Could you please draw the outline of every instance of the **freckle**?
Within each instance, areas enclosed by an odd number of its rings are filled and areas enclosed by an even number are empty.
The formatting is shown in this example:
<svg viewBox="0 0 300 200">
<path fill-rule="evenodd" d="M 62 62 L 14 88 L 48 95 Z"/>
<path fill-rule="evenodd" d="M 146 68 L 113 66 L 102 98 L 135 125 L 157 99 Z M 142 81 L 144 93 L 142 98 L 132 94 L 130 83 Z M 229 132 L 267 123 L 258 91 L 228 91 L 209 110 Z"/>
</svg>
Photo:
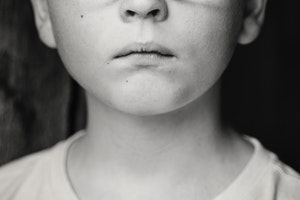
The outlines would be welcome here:
<svg viewBox="0 0 300 200">
<path fill-rule="evenodd" d="M 126 80 L 126 83 L 128 83 L 128 80 Z"/>
<path fill-rule="evenodd" d="M 79 16 L 82 18 L 85 16 L 83 15 Z"/>
</svg>

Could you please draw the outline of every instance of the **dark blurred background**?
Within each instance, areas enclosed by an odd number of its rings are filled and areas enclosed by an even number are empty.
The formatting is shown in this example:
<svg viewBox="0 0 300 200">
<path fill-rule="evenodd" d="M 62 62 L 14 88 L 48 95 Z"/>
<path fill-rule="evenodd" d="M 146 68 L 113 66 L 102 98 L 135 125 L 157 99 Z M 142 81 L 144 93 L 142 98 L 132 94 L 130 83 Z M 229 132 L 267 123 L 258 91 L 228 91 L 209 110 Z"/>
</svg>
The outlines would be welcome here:
<svg viewBox="0 0 300 200">
<path fill-rule="evenodd" d="M 230 66 L 224 75 L 224 88 L 223 92 L 225 108 L 225 114 L 234 126 L 239 131 L 256 137 L 268 148 L 276 153 L 283 161 L 300 171 L 300 64 L 300 53 L 299 49 L 300 45 L 300 1 L 286 0 L 287 1 L 273 0 L 269 0 L 267 8 L 265 23 L 260 36 L 254 43 L 247 46 L 238 46 L 236 53 L 233 58 Z"/>
<path fill-rule="evenodd" d="M 85 103 L 83 91 L 67 74 L 55 50 L 47 49 L 39 40 L 35 28 L 29 0 L 0 0 L 0 165 L 24 155 L 49 147 L 61 140 L 66 138 L 85 126 Z M 277 0 L 269 0 L 265 24 L 260 36 L 253 44 L 246 46 L 238 46 L 230 66 L 226 71 L 223 77 L 222 97 L 223 101 L 223 117 L 239 132 L 256 137 L 269 149 L 275 152 L 285 162 L 300 172 L 300 104 L 300 78 L 300 57 L 299 53 L 300 43 L 300 2 L 292 0 L 281 1 Z"/>
</svg>

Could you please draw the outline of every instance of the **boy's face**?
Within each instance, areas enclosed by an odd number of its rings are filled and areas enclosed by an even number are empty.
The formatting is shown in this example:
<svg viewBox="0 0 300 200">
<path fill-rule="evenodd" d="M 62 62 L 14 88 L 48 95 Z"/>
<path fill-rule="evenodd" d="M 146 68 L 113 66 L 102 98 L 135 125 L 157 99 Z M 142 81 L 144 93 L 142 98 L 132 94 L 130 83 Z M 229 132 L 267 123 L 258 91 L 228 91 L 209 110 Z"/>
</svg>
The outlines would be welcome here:
<svg viewBox="0 0 300 200">
<path fill-rule="evenodd" d="M 65 66 L 72 76 L 84 87 L 88 94 L 92 95 L 105 104 L 122 111 L 133 114 L 142 115 L 149 115 L 163 113 L 175 110 L 201 97 L 218 79 L 228 64 L 233 52 L 242 25 L 242 5 L 241 0 L 49 0 L 48 5 L 56 44 Z"/>
</svg>

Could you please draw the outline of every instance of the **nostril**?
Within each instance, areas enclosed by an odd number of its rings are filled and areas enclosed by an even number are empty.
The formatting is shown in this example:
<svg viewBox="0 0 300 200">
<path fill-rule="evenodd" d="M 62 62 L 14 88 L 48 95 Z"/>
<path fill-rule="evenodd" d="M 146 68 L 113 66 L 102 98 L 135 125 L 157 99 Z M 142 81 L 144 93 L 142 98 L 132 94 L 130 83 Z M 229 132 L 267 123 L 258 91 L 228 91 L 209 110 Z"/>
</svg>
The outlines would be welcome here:
<svg viewBox="0 0 300 200">
<path fill-rule="evenodd" d="M 148 16 L 150 16 L 154 17 L 159 15 L 160 14 L 160 10 L 159 9 L 155 9 L 151 11 L 148 13 Z"/>
<path fill-rule="evenodd" d="M 131 22 L 138 20 L 146 20 L 156 22 L 161 22 L 167 19 L 168 15 L 168 8 L 166 4 L 165 5 L 165 0 L 137 0 L 133 0 L 131 1 L 124 1 L 119 8 L 120 9 L 119 11 L 121 19 L 126 23 Z"/>
<path fill-rule="evenodd" d="M 127 10 L 126 12 L 126 16 L 131 17 L 135 16 L 136 13 L 135 12 L 131 10 Z"/>
</svg>

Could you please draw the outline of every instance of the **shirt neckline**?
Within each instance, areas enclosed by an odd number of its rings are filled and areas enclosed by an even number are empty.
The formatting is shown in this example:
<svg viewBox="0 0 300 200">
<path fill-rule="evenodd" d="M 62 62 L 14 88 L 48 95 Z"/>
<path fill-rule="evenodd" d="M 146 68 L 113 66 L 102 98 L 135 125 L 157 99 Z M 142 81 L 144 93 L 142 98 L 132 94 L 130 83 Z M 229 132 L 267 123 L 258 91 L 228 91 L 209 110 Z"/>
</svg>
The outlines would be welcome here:
<svg viewBox="0 0 300 200">
<path fill-rule="evenodd" d="M 244 139 L 251 143 L 254 148 L 254 150 L 250 159 L 244 168 L 234 180 L 220 193 L 214 198 L 211 200 L 218 200 L 247 199 L 251 200 L 251 192 L 253 188 L 258 182 L 262 180 L 268 169 L 271 160 L 275 159 L 276 156 L 268 151 L 266 151 L 258 140 L 252 137 L 244 136 Z M 55 158 L 52 163 L 52 173 L 51 177 L 53 192 L 57 194 L 57 199 L 80 200 L 75 191 L 73 187 L 67 172 L 67 158 L 68 152 L 71 146 L 86 133 L 82 130 L 76 133 L 66 140 L 60 143 L 60 147 L 56 153 Z"/>
<path fill-rule="evenodd" d="M 53 192 L 56 196 L 58 200 L 66 200 L 64 199 L 73 200 L 80 200 L 76 193 L 76 192 L 73 187 L 67 172 L 67 158 L 70 147 L 85 134 L 83 129 L 74 134 L 69 138 L 67 140 L 63 141 L 58 144 L 59 146 L 55 156 L 53 156 L 52 165 L 52 174 L 51 176 Z"/>
<path fill-rule="evenodd" d="M 268 173 L 266 173 L 270 166 L 272 160 L 276 158 L 276 155 L 266 150 L 257 139 L 249 136 L 244 136 L 244 139 L 250 143 L 254 147 L 254 151 L 250 159 L 244 168 L 240 173 L 233 181 L 233 182 L 226 187 L 223 191 L 212 200 L 230 200 L 235 199 L 252 200 L 254 196 L 251 196 L 252 192 L 260 181 L 264 180 L 264 176 Z"/>
</svg>

